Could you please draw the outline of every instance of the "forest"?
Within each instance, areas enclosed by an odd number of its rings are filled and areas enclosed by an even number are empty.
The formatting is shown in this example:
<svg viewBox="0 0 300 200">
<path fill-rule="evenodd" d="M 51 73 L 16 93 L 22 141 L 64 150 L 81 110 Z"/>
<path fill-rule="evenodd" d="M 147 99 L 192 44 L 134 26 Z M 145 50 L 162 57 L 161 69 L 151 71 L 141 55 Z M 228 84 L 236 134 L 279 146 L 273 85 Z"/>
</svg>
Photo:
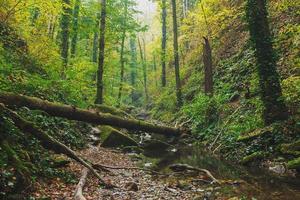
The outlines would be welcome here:
<svg viewBox="0 0 300 200">
<path fill-rule="evenodd" d="M 93 200 L 97 199 L 112 200 L 152 200 L 156 199 L 201 200 L 296 200 L 300 198 L 300 0 L 47 0 L 0 0 L 0 200 Z"/>
</svg>

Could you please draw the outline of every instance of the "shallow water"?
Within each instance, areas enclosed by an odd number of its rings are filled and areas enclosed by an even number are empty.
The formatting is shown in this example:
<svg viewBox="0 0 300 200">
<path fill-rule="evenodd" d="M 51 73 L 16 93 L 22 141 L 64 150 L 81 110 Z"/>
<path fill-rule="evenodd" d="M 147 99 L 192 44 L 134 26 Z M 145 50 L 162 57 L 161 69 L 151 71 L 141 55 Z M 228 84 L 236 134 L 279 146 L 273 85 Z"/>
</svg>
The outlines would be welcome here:
<svg viewBox="0 0 300 200">
<path fill-rule="evenodd" d="M 179 149 L 177 152 L 156 152 L 155 156 L 159 159 L 155 167 L 157 170 L 166 171 L 171 164 L 180 163 L 188 164 L 195 167 L 208 169 L 214 176 L 220 180 L 230 180 L 243 182 L 242 184 L 232 185 L 235 195 L 242 196 L 246 199 L 279 200 L 300 200 L 300 177 L 281 177 L 270 172 L 256 167 L 245 167 L 237 165 L 234 165 L 210 155 L 201 148 L 199 147 L 187 147 Z"/>
</svg>

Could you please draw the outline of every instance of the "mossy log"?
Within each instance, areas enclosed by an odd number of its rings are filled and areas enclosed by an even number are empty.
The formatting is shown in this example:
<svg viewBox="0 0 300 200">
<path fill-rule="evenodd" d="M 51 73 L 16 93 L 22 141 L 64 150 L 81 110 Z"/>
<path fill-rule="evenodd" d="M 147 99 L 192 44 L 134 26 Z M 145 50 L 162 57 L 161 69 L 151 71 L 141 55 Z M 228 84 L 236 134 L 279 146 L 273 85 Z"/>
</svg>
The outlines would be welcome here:
<svg viewBox="0 0 300 200">
<path fill-rule="evenodd" d="M 296 156 L 300 156 L 300 140 L 297 141 L 293 143 L 287 144 L 282 144 L 280 149 L 282 153 Z"/>
<path fill-rule="evenodd" d="M 270 125 L 270 126 L 265 127 L 260 129 L 257 129 L 253 131 L 240 136 L 239 136 L 237 140 L 243 142 L 250 141 L 248 140 L 253 140 L 257 138 L 265 135 L 270 134 L 274 131 L 274 127 Z"/>
<path fill-rule="evenodd" d="M 18 95 L 11 93 L 0 93 L 0 103 L 10 106 L 27 107 L 31 109 L 35 109 L 44 111 L 50 115 L 58 117 L 62 117 L 71 120 L 81 121 L 94 124 L 101 125 L 108 125 L 120 128 L 124 128 L 130 130 L 137 131 L 141 131 L 154 133 L 161 134 L 167 136 L 179 136 L 181 133 L 181 129 L 164 126 L 160 126 L 148 123 L 144 121 L 132 119 L 124 119 L 120 117 L 109 114 L 98 113 L 83 109 L 77 108 L 73 106 L 65 105 L 42 100 L 38 98 L 22 95 Z"/>
<path fill-rule="evenodd" d="M 11 110 L 7 108 L 2 104 L 0 102 L 0 112 L 2 112 L 6 115 L 13 121 L 15 126 L 21 130 L 22 132 L 30 134 L 40 141 L 42 146 L 47 149 L 50 150 L 54 151 L 56 153 L 61 153 L 73 159 L 82 165 L 87 168 L 105 185 L 111 187 L 111 185 L 106 183 L 101 177 L 95 170 L 92 166 L 94 165 L 90 164 L 83 159 L 76 155 L 76 153 L 65 145 L 50 136 L 49 135 L 38 128 L 32 123 L 24 119 L 16 113 Z"/>
<path fill-rule="evenodd" d="M 250 163 L 251 162 L 253 162 L 264 158 L 265 154 L 264 156 L 264 153 L 259 151 L 260 152 L 255 152 L 249 155 L 244 157 L 240 162 L 241 164 L 246 165 Z"/>
<path fill-rule="evenodd" d="M 92 106 L 95 110 L 102 113 L 106 113 L 121 117 L 127 118 L 130 119 L 134 119 L 133 116 L 132 116 L 126 112 L 120 109 L 110 106 L 104 105 L 96 104 Z"/>
</svg>

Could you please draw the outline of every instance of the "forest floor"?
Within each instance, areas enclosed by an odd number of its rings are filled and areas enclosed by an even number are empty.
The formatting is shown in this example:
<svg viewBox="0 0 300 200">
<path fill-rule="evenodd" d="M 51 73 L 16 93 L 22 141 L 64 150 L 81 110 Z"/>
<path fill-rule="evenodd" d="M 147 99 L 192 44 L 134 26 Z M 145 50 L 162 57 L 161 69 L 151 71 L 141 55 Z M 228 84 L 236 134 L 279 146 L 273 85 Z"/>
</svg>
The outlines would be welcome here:
<svg viewBox="0 0 300 200">
<path fill-rule="evenodd" d="M 117 169 L 119 170 L 112 169 L 112 173 L 102 172 L 103 179 L 119 187 L 114 189 L 105 189 L 99 186 L 97 179 L 91 175 L 89 175 L 83 194 L 87 200 L 98 199 L 112 199 L 116 200 L 137 199 L 141 200 L 142 199 L 194 199 L 203 196 L 204 194 L 202 189 L 193 188 L 185 191 L 178 188 L 172 183 L 167 183 L 164 179 L 160 179 L 156 176 L 151 175 L 141 170 Z M 35 186 L 35 191 L 32 196 L 36 199 L 49 199 L 66 200 L 74 198 L 74 193 L 77 183 L 70 184 L 58 178 L 46 181 L 42 180 L 38 181 Z M 112 166 L 132 167 L 137 165 L 128 155 L 121 152 L 100 147 L 91 147 L 79 152 L 82 156 L 96 163 Z M 83 167 L 75 162 L 71 162 L 66 168 L 65 170 L 70 173 L 75 173 L 78 180 L 79 180 Z"/>
</svg>

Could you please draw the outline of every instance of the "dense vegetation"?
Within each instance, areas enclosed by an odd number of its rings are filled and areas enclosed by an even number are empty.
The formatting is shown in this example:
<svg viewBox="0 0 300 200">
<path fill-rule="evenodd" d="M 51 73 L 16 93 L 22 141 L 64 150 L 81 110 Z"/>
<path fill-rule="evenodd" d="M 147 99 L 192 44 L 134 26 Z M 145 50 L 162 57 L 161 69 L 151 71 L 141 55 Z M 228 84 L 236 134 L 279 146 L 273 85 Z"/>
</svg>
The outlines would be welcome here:
<svg viewBox="0 0 300 200">
<path fill-rule="evenodd" d="M 290 168 L 299 170 L 300 108 L 300 2 L 295 0 L 234 0 L 155 0 L 156 10 L 150 20 L 139 11 L 135 0 L 0 0 L 0 92 L 13 92 L 86 109 L 94 108 L 94 104 L 102 104 L 119 108 L 136 113 L 142 110 L 150 113 L 151 118 L 170 125 L 180 124 L 190 129 L 196 143 L 227 159 L 245 164 L 257 159 L 272 160 L 282 157 Z M 71 175 L 54 167 L 56 157 L 49 151 L 45 151 L 35 138 L 18 130 L 11 119 L 0 110 L 0 198 L 16 193 L 29 192 L 31 188 L 23 187 L 39 178 L 62 177 L 67 181 L 75 181 Z M 83 133 L 89 132 L 92 125 L 82 122 L 72 122 L 61 118 L 51 117 L 42 111 L 11 107 L 21 116 L 33 122 L 42 130 L 63 143 L 75 149 L 87 147 L 87 138 Z M 288 148 L 292 142 L 293 149 Z"/>
</svg>

